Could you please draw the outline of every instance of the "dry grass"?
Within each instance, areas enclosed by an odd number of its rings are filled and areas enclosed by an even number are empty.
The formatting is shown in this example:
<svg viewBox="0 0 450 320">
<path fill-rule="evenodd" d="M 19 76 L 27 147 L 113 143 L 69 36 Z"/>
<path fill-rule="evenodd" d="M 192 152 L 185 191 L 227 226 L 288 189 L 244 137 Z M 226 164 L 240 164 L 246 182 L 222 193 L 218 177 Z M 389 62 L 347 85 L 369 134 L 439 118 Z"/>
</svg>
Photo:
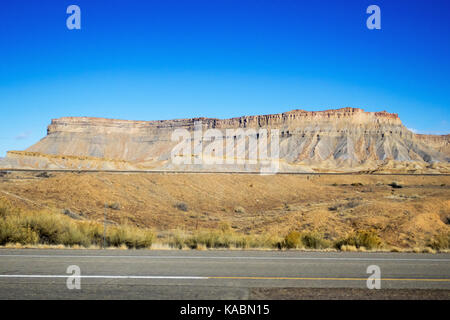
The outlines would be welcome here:
<svg viewBox="0 0 450 320">
<path fill-rule="evenodd" d="M 430 247 L 435 250 L 439 250 L 440 251 L 450 249 L 450 232 L 446 233 L 443 233 L 439 234 L 432 238 L 432 239 L 429 244 L 429 248 Z"/>
<path fill-rule="evenodd" d="M 383 247 L 383 242 L 376 232 L 375 230 L 359 230 L 355 232 L 337 241 L 336 241 L 335 245 L 337 249 L 341 249 L 342 246 L 349 246 L 354 247 L 358 249 L 362 248 L 371 250 L 378 249 Z"/>
<path fill-rule="evenodd" d="M 429 248 L 440 251 L 447 250 L 441 241 L 435 241 L 439 235 L 450 233 L 450 176 L 404 176 L 400 178 L 391 176 L 352 175 L 346 176 L 312 176 L 276 175 L 272 176 L 217 174 L 163 174 L 53 173 L 47 178 L 38 178 L 35 173 L 9 173 L 0 178 L 0 190 L 14 208 L 19 208 L 28 213 L 51 213 L 59 217 L 62 209 L 67 209 L 76 216 L 82 217 L 79 221 L 66 217 L 72 223 L 83 225 L 93 224 L 102 230 L 105 203 L 120 204 L 120 210 L 107 209 L 108 229 L 113 232 L 113 224 L 137 230 L 149 228 L 158 236 L 153 242 L 164 248 L 180 247 L 215 248 L 267 247 L 275 248 L 291 230 L 306 234 L 317 234 L 333 246 L 336 241 L 345 239 L 359 230 L 373 229 L 384 245 L 380 250 L 396 247 L 400 251 Z M 15 234 L 34 242 L 35 230 L 17 226 L 22 224 L 7 224 L 8 229 L 16 229 Z M 63 240 L 70 245 L 83 245 L 83 233 L 78 226 L 71 231 L 72 240 Z M 130 231 L 122 231 L 110 236 L 111 244 L 129 237 Z M 321 247 L 325 246 L 313 241 L 318 237 L 311 237 L 311 243 L 301 243 L 298 248 Z M 173 206 L 178 203 L 185 203 L 189 211 L 180 210 Z M 396 178 L 401 189 L 388 186 Z M 144 242 L 142 236 L 137 242 L 127 241 L 132 246 Z M 91 243 L 98 245 L 98 234 Z M 371 251 L 365 244 L 358 245 Z M 348 243 L 340 244 L 352 246 L 348 238 Z M 61 241 L 65 235 L 59 235 Z M 43 241 L 40 234 L 39 243 Z"/>
<path fill-rule="evenodd" d="M 120 226 L 111 226 L 106 228 L 106 234 L 102 225 L 96 222 L 90 221 L 81 221 L 72 219 L 67 216 L 57 212 L 41 211 L 28 211 L 14 208 L 6 201 L 0 198 L 0 245 L 12 244 L 15 245 L 39 245 L 81 247 L 101 246 L 103 243 L 103 236 L 105 233 L 105 241 L 107 246 L 118 247 L 125 246 L 128 248 L 148 248 L 152 245 L 153 233 L 149 230 L 126 225 Z"/>
<path fill-rule="evenodd" d="M 324 239 L 323 235 L 319 233 L 315 232 L 304 232 L 292 231 L 287 234 L 282 242 L 281 241 L 280 247 L 288 249 L 296 249 L 300 248 L 302 249 L 306 248 L 311 249 L 322 249 L 331 248 L 333 243 L 331 241 Z"/>
<path fill-rule="evenodd" d="M 179 230 L 175 230 L 158 239 L 162 244 L 171 248 L 182 249 L 197 249 L 201 250 L 210 249 L 238 249 L 263 248 L 276 249 L 280 248 L 281 238 L 275 235 L 270 235 L 266 234 L 262 235 L 242 235 L 230 230 L 205 230 L 187 233 Z"/>
<path fill-rule="evenodd" d="M 348 252 L 354 252 L 358 251 L 358 247 L 357 249 L 356 246 L 352 245 L 342 245 L 340 248 L 341 251 Z"/>
</svg>

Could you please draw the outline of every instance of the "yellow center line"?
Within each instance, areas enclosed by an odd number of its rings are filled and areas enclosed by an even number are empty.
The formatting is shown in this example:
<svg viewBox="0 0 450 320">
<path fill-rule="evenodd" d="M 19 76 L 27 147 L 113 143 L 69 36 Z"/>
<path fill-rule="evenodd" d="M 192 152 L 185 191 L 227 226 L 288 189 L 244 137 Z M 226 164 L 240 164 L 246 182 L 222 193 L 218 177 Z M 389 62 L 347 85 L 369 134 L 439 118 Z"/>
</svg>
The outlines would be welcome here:
<svg viewBox="0 0 450 320">
<path fill-rule="evenodd" d="M 337 278 L 315 277 L 257 277 L 247 276 L 249 277 L 243 276 L 212 276 L 208 279 L 223 279 L 246 280 L 316 280 L 347 281 L 367 281 L 369 278 Z M 381 278 L 380 281 L 411 281 L 434 282 L 450 282 L 450 279 L 441 279 L 411 278 Z"/>
</svg>

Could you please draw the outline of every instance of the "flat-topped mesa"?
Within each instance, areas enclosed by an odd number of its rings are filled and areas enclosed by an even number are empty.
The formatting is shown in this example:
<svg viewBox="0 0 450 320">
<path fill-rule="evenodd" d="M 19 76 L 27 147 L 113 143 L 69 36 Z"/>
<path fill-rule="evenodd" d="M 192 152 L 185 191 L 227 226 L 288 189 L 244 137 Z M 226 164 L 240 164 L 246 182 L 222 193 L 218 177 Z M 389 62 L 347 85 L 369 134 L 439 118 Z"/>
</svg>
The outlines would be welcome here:
<svg viewBox="0 0 450 320">
<path fill-rule="evenodd" d="M 367 112 L 359 108 L 342 108 L 333 110 L 317 111 L 294 110 L 282 113 L 256 116 L 246 116 L 227 119 L 201 118 L 149 121 L 122 120 L 86 117 L 65 117 L 51 120 L 46 137 L 27 149 L 27 153 L 12 153 L 7 156 L 15 161 L 15 166 L 53 166 L 59 168 L 104 167 L 130 166 L 137 168 L 188 170 L 230 170 L 220 166 L 211 168 L 206 164 L 191 167 L 172 162 L 173 151 L 180 142 L 180 137 L 176 138 L 175 129 L 186 129 L 191 139 L 191 146 L 195 146 L 194 131 L 195 123 L 201 121 L 204 134 L 208 128 L 214 128 L 223 134 L 225 143 L 231 135 L 240 136 L 250 134 L 251 130 L 267 129 L 267 134 L 278 133 L 278 139 L 267 139 L 267 150 L 272 150 L 272 142 L 279 144 L 279 157 L 284 166 L 282 170 L 313 170 L 322 168 L 326 170 L 352 170 L 357 168 L 374 169 L 388 161 L 411 162 L 432 165 L 437 162 L 448 164 L 450 159 L 449 137 L 418 136 L 403 126 L 397 114 L 383 112 Z M 203 148 L 215 149 L 211 140 L 203 139 Z M 234 164 L 233 170 L 251 170 L 250 166 Z M 116 160 L 126 161 L 127 165 L 117 164 Z M 230 133 L 227 129 L 245 129 Z M 46 162 L 45 155 L 53 155 Z M 60 155 L 72 157 L 59 159 Z M 236 151 L 237 145 L 230 145 Z"/>
<path fill-rule="evenodd" d="M 321 111 L 307 111 L 298 109 L 283 113 L 275 114 L 251 116 L 244 116 L 227 119 L 207 118 L 202 117 L 189 119 L 160 120 L 154 121 L 143 121 L 123 120 L 99 118 L 87 117 L 64 117 L 57 119 L 52 119 L 51 123 L 48 127 L 47 133 L 50 134 L 57 132 L 84 132 L 88 131 L 99 132 L 121 132 L 136 133 L 139 131 L 147 132 L 156 129 L 169 129 L 180 128 L 193 129 L 194 122 L 201 121 L 206 128 L 260 128 L 269 127 L 273 128 L 280 127 L 301 127 L 304 125 L 308 125 L 312 122 L 318 125 L 325 123 L 331 124 L 336 123 L 339 127 L 352 125 L 370 127 L 376 129 L 382 125 L 397 127 L 397 129 L 404 129 L 398 115 L 384 111 L 380 112 L 366 112 L 362 109 L 358 108 L 342 108 L 338 109 Z"/>
</svg>

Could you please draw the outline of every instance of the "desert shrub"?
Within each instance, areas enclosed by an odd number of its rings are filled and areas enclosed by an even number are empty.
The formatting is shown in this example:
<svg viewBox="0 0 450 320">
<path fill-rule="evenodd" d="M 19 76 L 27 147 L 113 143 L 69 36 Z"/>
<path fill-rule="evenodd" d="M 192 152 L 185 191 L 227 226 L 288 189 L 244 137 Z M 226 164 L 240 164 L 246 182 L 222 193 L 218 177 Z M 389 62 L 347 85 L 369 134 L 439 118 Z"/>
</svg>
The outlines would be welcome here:
<svg viewBox="0 0 450 320">
<path fill-rule="evenodd" d="M 107 229 L 106 236 L 106 241 L 107 245 L 111 246 L 120 247 L 124 245 L 130 248 L 140 249 L 141 248 L 147 248 L 151 247 L 153 240 L 153 234 L 151 231 L 134 227 L 128 226 L 115 226 Z"/>
<path fill-rule="evenodd" d="M 341 249 L 343 245 L 350 246 L 354 246 L 357 248 L 363 247 L 369 249 L 369 250 L 378 248 L 382 246 L 382 241 L 381 239 L 374 230 L 358 230 L 347 237 L 336 241 L 335 246 L 337 249 Z"/>
<path fill-rule="evenodd" d="M 52 244 L 62 244 L 66 246 L 72 246 L 77 245 L 85 247 L 89 247 L 91 244 L 91 239 L 85 234 L 84 234 L 78 226 L 74 225 L 74 226 L 68 228 L 59 234 L 58 240 L 59 241 Z"/>
<path fill-rule="evenodd" d="M 305 248 L 320 249 L 327 248 L 331 246 L 331 242 L 325 239 L 320 233 L 316 232 L 309 232 L 303 233 L 296 231 L 292 231 L 287 234 L 282 243 L 281 246 L 288 249 L 299 248 L 303 247 Z"/>
<path fill-rule="evenodd" d="M 46 244 L 64 244 L 63 241 L 67 239 L 67 237 L 63 238 L 62 234 L 69 231 L 72 226 L 70 222 L 66 223 L 62 223 L 61 219 L 57 215 L 43 214 L 33 214 L 23 217 L 23 222 L 26 226 L 30 228 L 38 234 L 40 239 L 40 242 Z"/>
<path fill-rule="evenodd" d="M 198 247 L 198 245 L 202 245 L 208 248 L 230 248 L 231 244 L 230 234 L 216 232 L 212 231 L 213 232 L 201 232 L 197 234 L 191 236 L 186 239 L 186 245 L 190 248 L 194 249 Z"/>
<path fill-rule="evenodd" d="M 240 235 L 238 236 L 236 235 L 230 238 L 231 246 L 235 248 L 239 248 L 244 249 L 251 247 L 253 244 L 253 248 L 255 248 L 259 245 L 263 246 L 263 243 L 259 243 L 259 241 L 255 247 L 255 244 L 254 239 L 250 236 Z"/>
<path fill-rule="evenodd" d="M 36 175 L 36 177 L 41 178 L 50 178 L 51 176 L 48 172 L 44 171 Z"/>
<path fill-rule="evenodd" d="M 351 183 L 351 186 L 363 186 L 363 184 L 359 182 L 357 183 Z"/>
<path fill-rule="evenodd" d="M 5 218 L 7 213 L 7 208 L 5 207 L 0 207 L 0 218 Z"/>
<path fill-rule="evenodd" d="M 393 188 L 402 188 L 403 186 L 397 182 L 391 182 L 391 183 L 387 185 L 390 186 Z"/>
<path fill-rule="evenodd" d="M 282 245 L 284 248 L 291 249 L 300 247 L 302 244 L 302 235 L 300 232 L 296 231 L 290 231 L 285 237 Z"/>
<path fill-rule="evenodd" d="M 4 245 L 8 243 L 34 244 L 39 241 L 39 237 L 37 233 L 32 230 L 28 227 L 24 227 L 17 223 L 16 219 L 2 219 L 0 222 L 0 245 Z"/>
<path fill-rule="evenodd" d="M 353 201 L 350 201 L 345 204 L 345 208 L 354 208 L 360 205 L 361 203 L 362 202 L 351 200 Z"/>
<path fill-rule="evenodd" d="M 336 211 L 339 209 L 349 209 L 354 208 L 362 204 L 361 203 L 360 201 L 359 201 L 351 200 L 346 203 L 337 204 L 332 206 L 327 209 L 331 211 Z"/>
<path fill-rule="evenodd" d="M 83 222 L 78 225 L 80 231 L 89 239 L 90 239 L 91 245 L 95 245 L 102 246 L 103 244 L 103 234 L 104 229 L 103 225 L 100 224 L 95 222 L 89 221 L 85 221 L 87 222 Z"/>
<path fill-rule="evenodd" d="M 331 245 L 330 241 L 326 240 L 321 234 L 314 232 L 310 232 L 312 233 L 307 233 L 302 235 L 301 240 L 303 244 L 306 248 L 321 249 L 330 247 Z"/>
<path fill-rule="evenodd" d="M 450 249 L 450 232 L 446 233 L 442 233 L 435 236 L 430 240 L 428 246 L 435 250 L 439 250 Z"/>
<path fill-rule="evenodd" d="M 181 211 L 187 212 L 189 210 L 187 204 L 183 202 L 179 202 L 175 204 L 175 208 L 176 208 Z"/>
<path fill-rule="evenodd" d="M 133 240 L 126 245 L 130 248 L 134 248 L 138 249 L 143 248 L 150 248 L 153 242 L 154 235 L 150 230 L 134 228 L 135 232 L 134 230 L 133 237 L 130 239 Z"/>
<path fill-rule="evenodd" d="M 73 219 L 80 220 L 82 219 L 79 215 L 73 212 L 69 209 L 66 209 L 62 210 L 62 213 L 67 216 Z"/>
<path fill-rule="evenodd" d="M 243 214 L 246 213 L 245 209 L 243 207 L 239 206 L 238 206 L 234 208 L 234 212 L 239 214 Z"/>
<path fill-rule="evenodd" d="M 111 209 L 116 210 L 120 210 L 121 207 L 119 203 L 115 202 L 110 204 L 107 206 Z"/>
<path fill-rule="evenodd" d="M 281 248 L 281 244 L 283 239 L 278 236 L 270 234 L 247 235 L 241 234 L 231 233 L 226 234 L 228 238 L 227 240 L 231 247 L 244 249 L 247 248 L 268 248 L 277 249 Z"/>
<path fill-rule="evenodd" d="M 424 249 L 423 247 L 422 253 L 428 253 L 435 254 L 436 252 L 436 250 L 430 247 L 425 247 Z"/>
<path fill-rule="evenodd" d="M 231 227 L 229 223 L 227 222 L 221 222 L 218 227 L 220 231 L 226 233 L 224 232 L 229 232 L 231 229 Z"/>
<path fill-rule="evenodd" d="M 181 232 L 177 232 L 174 234 L 172 234 L 167 242 L 168 245 L 173 248 L 181 249 L 184 247 L 185 243 L 185 235 L 180 233 Z"/>
<path fill-rule="evenodd" d="M 25 212 L 16 209 L 12 209 L 3 202 L 0 201 L 0 211 L 2 215 L 0 222 L 0 245 L 11 243 L 34 244 L 43 244 L 73 246 L 82 246 L 87 247 L 94 244 L 101 245 L 103 241 L 103 226 L 98 223 L 90 221 L 82 221 L 74 220 L 65 215 L 54 212 Z M 116 226 L 107 229 L 106 241 L 108 245 L 119 246 L 125 245 L 129 248 L 146 248 L 151 246 L 153 239 L 153 234 L 150 230 L 127 226 Z"/>
<path fill-rule="evenodd" d="M 354 245 L 342 245 L 340 248 L 341 251 L 348 252 L 354 252 L 358 250 Z"/>
</svg>

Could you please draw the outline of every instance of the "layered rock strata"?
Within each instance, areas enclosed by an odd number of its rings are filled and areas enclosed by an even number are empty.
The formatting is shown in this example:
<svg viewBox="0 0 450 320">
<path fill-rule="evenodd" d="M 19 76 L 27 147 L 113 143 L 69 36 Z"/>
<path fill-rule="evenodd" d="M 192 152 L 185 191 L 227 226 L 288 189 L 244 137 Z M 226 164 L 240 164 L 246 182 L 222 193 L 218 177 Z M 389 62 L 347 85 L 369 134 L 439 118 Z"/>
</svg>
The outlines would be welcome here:
<svg viewBox="0 0 450 320">
<path fill-rule="evenodd" d="M 223 139 L 224 147 L 231 129 L 242 129 L 242 132 L 256 132 L 258 140 L 261 130 L 267 130 L 269 154 L 273 143 L 277 143 L 279 147 L 280 171 L 338 171 L 377 170 L 384 165 L 393 161 L 412 170 L 432 169 L 433 166 L 445 171 L 450 161 L 450 135 L 440 136 L 414 134 L 403 125 L 397 114 L 385 112 L 367 112 L 358 108 L 342 108 L 342 109 L 308 112 L 310 111 L 298 110 L 277 114 L 221 119 L 203 118 L 151 121 L 136 121 L 81 117 L 66 117 L 52 120 L 48 127 L 47 136 L 24 152 L 9 152 L 10 166 L 81 169 L 90 168 L 102 169 L 107 168 L 193 170 L 225 171 L 234 170 L 252 170 L 256 167 L 247 164 L 223 165 L 218 164 L 206 165 L 202 163 L 182 164 L 174 164 L 170 154 L 179 141 L 173 139 L 173 134 L 176 129 L 185 129 L 190 135 L 193 159 L 199 155 L 195 153 L 194 128 L 196 123 L 201 123 L 202 133 L 211 128 L 220 131 Z M 211 140 L 204 139 L 202 147 L 206 149 Z M 270 133 L 277 133 L 278 139 L 271 139 Z M 252 146 L 247 142 L 247 157 Z M 71 156 L 71 159 L 58 159 L 62 156 Z M 226 158 L 226 152 L 219 156 Z"/>
</svg>

